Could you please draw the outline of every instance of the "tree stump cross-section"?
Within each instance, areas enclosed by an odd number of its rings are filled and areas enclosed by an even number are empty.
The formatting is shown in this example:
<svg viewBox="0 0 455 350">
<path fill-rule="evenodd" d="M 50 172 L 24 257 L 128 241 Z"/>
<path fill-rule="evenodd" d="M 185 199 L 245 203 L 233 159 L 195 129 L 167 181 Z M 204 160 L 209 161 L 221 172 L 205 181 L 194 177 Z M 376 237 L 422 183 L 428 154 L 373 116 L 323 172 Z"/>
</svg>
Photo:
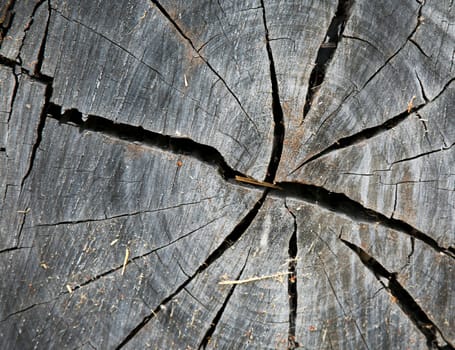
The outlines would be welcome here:
<svg viewBox="0 0 455 350">
<path fill-rule="evenodd" d="M 362 0 L 310 1 L 249 0 L 245 1 L 94 0 L 6 0 L 0 3 L 0 272 L 0 346 L 4 349 L 453 349 L 455 345 L 455 151 L 455 5 L 449 0 L 366 1 Z"/>
</svg>

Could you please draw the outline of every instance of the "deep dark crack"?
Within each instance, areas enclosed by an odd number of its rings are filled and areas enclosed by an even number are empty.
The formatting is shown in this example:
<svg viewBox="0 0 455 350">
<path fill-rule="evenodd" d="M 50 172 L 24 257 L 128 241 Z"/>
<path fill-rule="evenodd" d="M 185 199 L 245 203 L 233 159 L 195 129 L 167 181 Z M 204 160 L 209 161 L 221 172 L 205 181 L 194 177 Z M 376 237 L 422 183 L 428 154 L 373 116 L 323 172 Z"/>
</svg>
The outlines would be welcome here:
<svg viewBox="0 0 455 350">
<path fill-rule="evenodd" d="M 278 82 L 272 50 L 270 45 L 270 41 L 265 8 L 263 0 L 261 0 L 266 43 L 266 47 L 270 64 L 270 72 L 272 91 L 272 109 L 274 121 L 274 137 L 271 157 L 265 179 L 266 182 L 273 183 L 275 179 L 276 174 L 281 158 L 283 147 L 283 142 L 285 134 L 283 115 L 279 94 Z"/>
<path fill-rule="evenodd" d="M 48 17 L 43 38 L 38 54 L 37 61 L 38 61 L 36 65 L 35 64 L 35 69 L 33 73 L 38 77 L 42 77 L 46 78 L 46 81 L 50 81 L 48 77 L 44 77 L 41 73 L 41 69 L 44 59 L 44 55 L 48 36 L 49 26 L 51 15 L 51 7 L 50 0 L 48 0 Z"/>
<path fill-rule="evenodd" d="M 292 182 L 277 183 L 281 189 L 266 189 L 261 197 L 220 244 L 192 274 L 186 273 L 178 263 L 187 278 L 161 301 L 159 305 L 139 322 L 116 347 L 121 348 L 131 341 L 155 316 L 199 275 L 215 262 L 234 244 L 240 239 L 255 219 L 269 193 L 273 196 L 303 200 L 360 222 L 375 223 L 408 235 L 412 243 L 412 250 L 408 257 L 408 263 L 414 251 L 414 240 L 418 239 L 440 253 L 455 259 L 455 247 L 441 247 L 436 240 L 405 222 L 369 209 L 344 194 L 331 192 L 322 187 Z M 179 154 L 184 154 L 216 167 L 225 180 L 232 182 L 235 176 L 245 176 L 229 166 L 217 148 L 202 144 L 188 138 L 180 138 L 153 132 L 137 126 L 115 122 L 103 117 L 90 115 L 86 118 L 75 108 L 62 113 L 62 107 L 50 102 L 52 93 L 52 78 L 44 76 L 40 73 L 44 58 L 51 8 L 48 1 L 49 15 L 34 72 L 33 77 L 46 84 L 45 99 L 30 156 L 29 164 L 21 181 L 22 188 L 32 170 L 41 141 L 46 118 L 50 117 L 68 125 L 102 134 L 112 138 L 140 144 Z M 437 327 L 397 279 L 397 274 L 389 271 L 375 259 L 359 247 L 343 239 L 340 234 L 340 241 L 358 255 L 361 261 L 398 301 L 398 305 L 426 338 L 429 347 L 454 349 Z M 354 0 L 339 0 L 337 10 L 328 28 L 324 41 L 319 48 L 313 69 L 310 76 L 303 113 L 303 119 L 307 115 L 322 83 L 343 34 L 345 25 L 349 18 Z M 262 11 L 266 48 L 269 64 L 272 94 L 272 107 L 274 126 L 273 147 L 264 182 L 274 183 L 282 152 L 285 132 L 283 111 L 280 100 L 278 79 L 270 41 L 265 4 L 260 1 Z M 332 152 L 355 145 L 394 128 L 415 112 L 418 116 L 418 111 L 439 97 L 455 79 L 451 79 L 433 100 L 428 100 L 421 79 L 416 73 L 424 103 L 411 107 L 381 124 L 342 138 L 318 153 L 307 157 L 291 174 L 306 164 Z M 296 340 L 296 325 L 298 304 L 297 285 L 297 257 L 298 253 L 297 236 L 298 230 L 296 216 L 284 203 L 294 221 L 293 231 L 288 242 L 288 277 L 289 314 L 288 349 L 295 349 L 300 345 Z M 227 83 L 207 60 L 199 54 L 201 48 L 197 49 L 192 40 L 182 29 L 177 22 L 157 0 L 150 0 L 159 11 L 188 43 L 210 70 L 223 84 L 259 133 L 257 127 Z M 203 349 L 207 346 L 235 290 L 235 283 L 230 289 L 223 303 L 213 319 L 199 347 Z M 401 51 L 408 40 L 416 46 L 427 57 L 422 48 L 412 39 L 421 22 L 422 2 L 418 12 L 417 23 L 404 44 L 366 81 L 363 88 Z M 18 88 L 20 71 L 27 74 L 20 65 L 21 61 L 19 49 L 18 63 L 0 56 L 0 63 L 13 68 L 15 83 L 12 99 L 10 117 Z M 3 38 L 12 22 L 15 1 L 9 0 L 0 20 L 0 33 Z M 120 265 L 98 274 L 71 288 L 74 291 L 122 269 Z M 161 247 L 129 259 L 128 262 L 133 262 L 166 247 L 191 234 L 194 230 Z M 4 253 L 30 247 L 18 247 L 26 215 L 24 214 L 19 233 L 17 246 L 0 251 Z M 36 4 L 24 35 L 24 42 L 35 13 L 44 0 Z M 394 164 L 442 151 L 438 149 L 393 163 Z M 34 304 L 7 317 L 26 311 L 40 304 Z M 75 222 L 62 222 L 43 226 L 79 223 Z M 247 263 L 248 256 L 237 278 L 241 276 Z M 397 197 L 395 198 L 393 213 L 396 209 Z M 144 212 L 138 212 L 117 217 L 139 214 Z M 6 148 L 0 148 L 0 152 L 5 152 Z M 71 292 L 60 292 L 61 296 Z M 81 222 L 98 221 L 89 219 Z M 446 343 L 441 344 L 441 337 Z"/>
<path fill-rule="evenodd" d="M 306 97 L 303 112 L 303 120 L 310 110 L 315 96 L 323 82 L 326 74 L 326 71 L 334 55 L 340 41 L 342 37 L 345 26 L 349 18 L 354 0 L 339 0 L 337 9 L 334 16 L 331 21 L 323 41 L 319 47 L 313 69 L 310 75 Z"/>
<path fill-rule="evenodd" d="M 0 254 L 8 253 L 9 252 L 16 251 L 24 249 L 30 249 L 33 247 L 25 247 L 15 246 L 13 247 L 7 248 L 0 250 Z"/>
<path fill-rule="evenodd" d="M 148 146 L 170 151 L 177 154 L 189 155 L 203 162 L 216 166 L 225 180 L 233 180 L 236 175 L 245 176 L 239 172 L 230 167 L 217 149 L 207 145 L 199 143 L 188 138 L 180 138 L 153 132 L 145 129 L 140 126 L 133 126 L 129 124 L 117 123 L 105 118 L 98 116 L 90 115 L 84 118 L 81 112 L 75 109 L 71 109 L 62 113 L 61 106 L 50 104 L 47 112 L 50 117 L 58 120 L 62 123 L 76 126 L 82 130 L 87 130 L 100 133 L 116 139 L 137 143 Z"/>
<path fill-rule="evenodd" d="M 309 155 L 293 170 L 287 175 L 292 175 L 307 164 L 316 160 L 330 153 L 362 143 L 367 140 L 384 133 L 396 127 L 409 118 L 412 114 L 417 113 L 423 108 L 429 104 L 437 100 L 455 80 L 454 78 L 448 81 L 433 99 L 415 106 L 411 105 L 405 110 L 399 114 L 387 120 L 381 124 L 368 128 L 366 128 L 352 135 L 341 138 L 336 141 L 321 151 L 315 154 Z M 427 97 L 424 94 L 424 99 Z"/>
<path fill-rule="evenodd" d="M 298 348 L 300 346 L 296 339 L 296 324 L 298 304 L 298 293 L 297 284 L 298 280 L 297 271 L 297 256 L 298 252 L 297 235 L 298 228 L 297 225 L 297 220 L 295 215 L 289 208 L 285 202 L 285 207 L 293 218 L 293 232 L 290 238 L 288 252 L 289 256 L 288 269 L 289 274 L 288 281 L 289 311 L 289 320 L 288 343 L 288 349 L 290 350 Z"/>
<path fill-rule="evenodd" d="M 277 184 L 283 190 L 273 190 L 271 194 L 279 197 L 294 198 L 317 205 L 328 210 L 348 217 L 355 221 L 378 224 L 402 233 L 419 240 L 426 244 L 438 252 L 455 259 L 455 254 L 451 251 L 450 247 L 441 247 L 436 240 L 405 222 L 404 221 L 388 217 L 383 214 L 367 208 L 342 193 L 334 193 L 322 187 L 292 182 L 282 182 Z"/>
<path fill-rule="evenodd" d="M 380 282 L 396 299 L 399 306 L 404 313 L 426 338 L 429 349 L 454 349 L 454 347 L 445 339 L 443 334 L 423 310 L 421 307 L 408 291 L 399 283 L 396 273 L 389 272 L 381 263 L 362 249 L 354 244 L 342 238 L 340 233 L 339 238 L 346 246 L 357 254 L 361 261 L 375 276 Z M 388 280 L 386 285 L 382 279 Z M 441 339 L 446 344 L 440 344 Z"/>
</svg>

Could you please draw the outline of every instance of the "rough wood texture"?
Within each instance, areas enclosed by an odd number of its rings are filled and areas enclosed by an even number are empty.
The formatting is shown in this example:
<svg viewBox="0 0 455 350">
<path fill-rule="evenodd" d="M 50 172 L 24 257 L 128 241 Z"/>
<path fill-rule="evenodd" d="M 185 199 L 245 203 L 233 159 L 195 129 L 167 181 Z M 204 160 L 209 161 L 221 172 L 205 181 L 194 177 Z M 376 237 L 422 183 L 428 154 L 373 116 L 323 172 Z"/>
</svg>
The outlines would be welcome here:
<svg viewBox="0 0 455 350">
<path fill-rule="evenodd" d="M 454 349 L 455 169 L 455 9 L 451 1 L 377 1 L 349 0 L 329 1 L 100 1 L 11 1 L 0 1 L 0 273 L 0 348 L 5 349 L 297 349 Z M 236 180 L 251 176 L 251 184 Z"/>
</svg>

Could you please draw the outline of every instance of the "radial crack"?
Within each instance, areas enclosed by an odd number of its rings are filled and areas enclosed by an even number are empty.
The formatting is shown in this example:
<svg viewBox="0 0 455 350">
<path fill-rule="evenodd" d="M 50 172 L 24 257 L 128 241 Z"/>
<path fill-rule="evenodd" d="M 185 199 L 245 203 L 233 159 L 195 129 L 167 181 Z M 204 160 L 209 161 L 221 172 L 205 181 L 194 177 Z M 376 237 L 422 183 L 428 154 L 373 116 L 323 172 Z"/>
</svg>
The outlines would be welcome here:
<svg viewBox="0 0 455 350">
<path fill-rule="evenodd" d="M 116 348 L 117 350 L 122 348 L 134 338 L 138 332 L 148 324 L 153 317 L 155 317 L 160 310 L 186 287 L 193 279 L 205 270 L 220 257 L 234 244 L 238 241 L 243 234 L 249 227 L 256 216 L 264 201 L 269 191 L 265 190 L 261 198 L 257 201 L 253 207 L 239 223 L 234 228 L 231 232 L 225 239 L 208 257 L 197 269 L 193 274 L 178 287 L 167 297 L 148 315 L 137 325 L 130 332 L 120 343 Z"/>
<path fill-rule="evenodd" d="M 406 289 L 399 283 L 396 273 L 389 272 L 383 265 L 361 248 L 350 242 L 342 238 L 340 233 L 339 238 L 346 246 L 357 254 L 361 261 L 396 299 L 399 306 L 404 313 L 426 338 L 428 347 L 433 349 L 435 345 L 438 349 L 454 349 L 453 345 L 449 343 L 437 326 L 431 320 L 421 307 Z M 386 286 L 383 282 L 382 278 L 386 279 L 388 283 Z M 446 344 L 439 344 L 442 339 Z"/>
<path fill-rule="evenodd" d="M 189 44 L 194 51 L 214 74 L 218 77 L 225 87 L 229 93 L 235 100 L 247 118 L 253 126 L 258 134 L 261 134 L 255 122 L 247 112 L 243 106 L 240 100 L 229 86 L 222 76 L 216 71 L 206 58 L 201 55 L 189 36 L 185 34 L 183 30 L 171 16 L 165 8 L 156 0 L 150 0 L 157 8 L 160 12 L 174 27 L 177 31 Z"/>
<path fill-rule="evenodd" d="M 408 119 L 408 117 L 414 113 L 416 113 L 426 106 L 436 101 L 455 80 L 455 78 L 452 78 L 445 84 L 441 90 L 433 99 L 415 106 L 411 106 L 409 107 L 401 113 L 387 120 L 379 125 L 364 129 L 352 135 L 341 138 L 321 151 L 315 154 L 307 156 L 295 169 L 291 171 L 288 175 L 292 175 L 307 164 L 316 160 L 330 153 L 362 143 L 366 140 L 368 140 L 389 130 L 396 127 L 403 122 Z"/>
<path fill-rule="evenodd" d="M 296 324 L 298 304 L 297 273 L 297 257 L 298 253 L 297 234 L 298 229 L 297 224 L 297 220 L 295 215 L 289 208 L 285 201 L 285 206 L 288 211 L 293 218 L 293 232 L 290 238 L 288 251 L 289 257 L 288 270 L 289 274 L 288 281 L 289 310 L 289 320 L 288 343 L 288 349 L 291 350 L 298 348 L 300 345 L 296 340 Z"/>
<path fill-rule="evenodd" d="M 50 0 L 48 0 L 48 16 L 43 37 L 38 53 L 37 60 L 37 64 L 35 65 L 34 74 L 35 75 L 39 77 L 43 77 L 47 80 L 51 79 L 41 74 L 41 68 L 44 61 L 44 54 L 48 36 L 49 27 L 51 15 L 51 7 Z"/>
<path fill-rule="evenodd" d="M 201 343 L 198 347 L 198 349 L 206 349 L 207 345 L 208 345 L 215 330 L 224 312 L 229 301 L 232 296 L 237 285 L 233 284 L 230 289 L 221 307 L 211 322 L 209 328 L 202 339 Z M 236 280 L 239 280 L 247 264 L 250 252 L 249 250 L 244 264 L 236 278 Z"/>
<path fill-rule="evenodd" d="M 285 134 L 283 112 L 280 100 L 278 82 L 273 55 L 270 43 L 269 31 L 268 29 L 264 1 L 261 0 L 261 4 L 263 13 L 263 21 L 265 33 L 266 47 L 270 64 L 270 72 L 272 91 L 272 109 L 274 121 L 274 136 L 270 162 L 269 163 L 265 180 L 266 182 L 273 183 L 275 179 L 276 174 L 281 158 L 283 147 L 283 142 Z"/>
<path fill-rule="evenodd" d="M 101 133 L 113 138 L 125 141 L 134 142 L 138 142 L 150 147 L 156 147 L 165 150 L 169 150 L 177 154 L 189 154 L 193 157 L 206 163 L 217 166 L 220 173 L 225 180 L 234 179 L 236 175 L 243 176 L 240 172 L 236 171 L 230 167 L 217 149 L 213 147 L 199 143 L 187 138 L 182 138 L 156 133 L 145 129 L 140 126 L 133 126 L 128 124 L 118 123 L 102 117 L 89 115 L 84 122 L 81 112 L 74 109 L 68 110 L 62 115 L 60 106 L 51 103 L 48 112 L 49 116 L 63 123 L 76 126 L 83 130 L 88 130 Z"/>
<path fill-rule="evenodd" d="M 383 226 L 403 233 L 411 237 L 418 239 L 432 248 L 436 251 L 455 259 L 455 255 L 452 251 L 452 247 L 441 247 L 436 240 L 405 222 L 394 218 L 389 218 L 383 214 L 367 208 L 358 202 L 341 193 L 331 192 L 323 187 L 293 182 L 276 183 L 283 190 L 273 190 L 272 194 L 278 197 L 286 197 L 296 198 L 311 203 L 316 204 L 330 211 L 344 215 L 356 221 L 370 223 L 379 224 Z"/>
<path fill-rule="evenodd" d="M 319 47 L 313 69 L 310 75 L 306 97 L 303 112 L 303 120 L 310 110 L 314 99 L 318 92 L 321 85 L 323 84 L 327 69 L 334 55 L 338 45 L 342 37 L 345 25 L 349 18 L 354 0 L 339 0 L 337 9 L 326 32 L 323 43 Z"/>
<path fill-rule="evenodd" d="M 96 275 L 77 285 L 71 286 L 71 290 L 72 292 L 86 286 L 91 283 L 107 276 L 118 271 L 123 269 L 126 265 L 130 263 L 134 263 L 138 260 L 142 259 L 158 251 L 166 248 L 185 238 L 198 231 L 208 226 L 214 222 L 220 219 L 220 216 L 196 228 L 161 246 L 153 249 L 143 254 L 129 258 L 122 264 Z M 70 291 L 65 291 L 61 293 L 66 295 Z M 186 275 L 186 274 L 182 268 L 182 272 Z M 178 262 L 176 263 L 180 266 Z"/>
</svg>

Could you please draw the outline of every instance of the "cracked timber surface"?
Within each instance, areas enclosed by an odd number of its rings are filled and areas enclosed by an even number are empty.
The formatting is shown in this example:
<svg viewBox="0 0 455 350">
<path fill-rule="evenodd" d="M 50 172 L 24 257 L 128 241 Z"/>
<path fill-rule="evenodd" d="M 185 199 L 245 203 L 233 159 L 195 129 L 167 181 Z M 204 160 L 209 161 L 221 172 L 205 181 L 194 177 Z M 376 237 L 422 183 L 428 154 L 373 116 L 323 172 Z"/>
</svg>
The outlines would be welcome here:
<svg viewBox="0 0 455 350">
<path fill-rule="evenodd" d="M 167 1 L 10 1 L 0 5 L 0 268 L 4 276 L 0 284 L 0 344 L 2 349 L 56 348 L 107 349 L 297 349 L 453 349 L 455 344 L 454 318 L 455 202 L 455 68 L 454 64 L 455 8 L 451 1 L 380 1 L 341 0 L 330 2 L 294 1 L 179 2 Z"/>
</svg>

